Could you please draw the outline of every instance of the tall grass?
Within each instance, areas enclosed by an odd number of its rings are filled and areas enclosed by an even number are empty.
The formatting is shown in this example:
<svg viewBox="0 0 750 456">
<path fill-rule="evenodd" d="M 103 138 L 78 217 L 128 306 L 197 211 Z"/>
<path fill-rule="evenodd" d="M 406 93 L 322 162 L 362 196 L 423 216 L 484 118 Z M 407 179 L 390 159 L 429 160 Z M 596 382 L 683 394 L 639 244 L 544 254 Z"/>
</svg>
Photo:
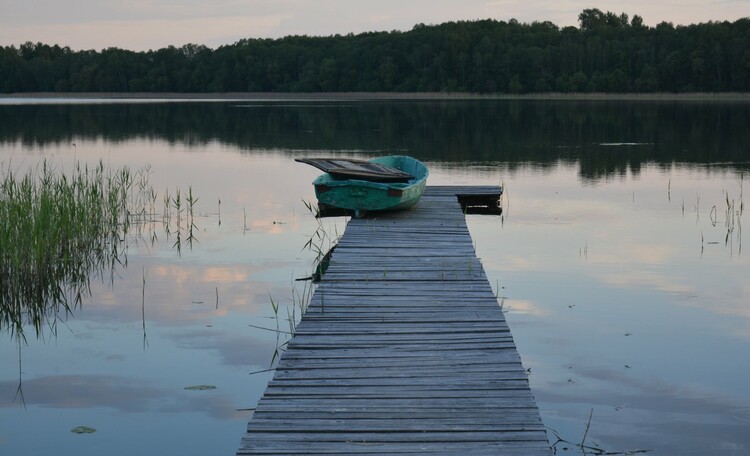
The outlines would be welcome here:
<svg viewBox="0 0 750 456">
<path fill-rule="evenodd" d="M 32 325 L 38 337 L 46 326 L 54 332 L 58 321 L 68 316 L 90 292 L 90 279 L 97 276 L 113 280 L 115 269 L 125 262 L 125 240 L 132 225 L 148 219 L 157 195 L 148 184 L 148 167 L 134 172 L 127 167 L 114 171 L 106 170 L 102 162 L 91 168 L 78 162 L 70 174 L 56 169 L 46 161 L 22 175 L 6 169 L 0 177 L 0 329 L 24 339 L 24 325 Z"/>
</svg>

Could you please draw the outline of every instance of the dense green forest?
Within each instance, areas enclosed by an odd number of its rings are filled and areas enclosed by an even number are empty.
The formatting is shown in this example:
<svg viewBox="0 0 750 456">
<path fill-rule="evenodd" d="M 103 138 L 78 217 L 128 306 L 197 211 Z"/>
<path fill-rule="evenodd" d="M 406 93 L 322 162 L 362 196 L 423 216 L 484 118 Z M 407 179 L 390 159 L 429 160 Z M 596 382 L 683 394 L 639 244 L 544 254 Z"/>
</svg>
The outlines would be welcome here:
<svg viewBox="0 0 750 456">
<path fill-rule="evenodd" d="M 18 46 L 0 47 L 0 92 L 426 92 L 526 93 L 534 92 L 750 92 L 750 17 L 731 22 L 712 22 L 676 27 L 665 21 L 653 27 L 645 26 L 641 17 L 587 9 L 579 15 L 579 27 L 559 27 L 549 22 L 524 23 L 489 20 L 453 22 L 436 25 L 417 24 L 411 31 L 376 32 L 323 37 L 291 36 L 279 39 L 246 39 L 215 49 L 193 44 L 140 52 L 111 48 L 100 51 L 74 51 L 66 47 L 28 42 Z"/>
</svg>

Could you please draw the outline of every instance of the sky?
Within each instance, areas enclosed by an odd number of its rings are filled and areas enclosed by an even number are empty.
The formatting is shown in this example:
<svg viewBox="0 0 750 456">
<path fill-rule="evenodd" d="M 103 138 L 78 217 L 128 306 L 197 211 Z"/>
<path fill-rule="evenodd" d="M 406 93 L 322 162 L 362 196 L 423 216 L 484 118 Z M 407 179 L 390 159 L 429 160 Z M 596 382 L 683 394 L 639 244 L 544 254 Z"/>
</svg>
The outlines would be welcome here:
<svg viewBox="0 0 750 456">
<path fill-rule="evenodd" d="M 74 50 L 116 47 L 138 51 L 163 48 L 170 45 L 201 44 L 214 48 L 246 38 L 277 38 L 289 35 L 306 35 L 323 36 L 371 31 L 410 30 L 416 23 L 437 24 L 450 21 L 485 19 L 508 20 L 514 18 L 520 22 L 550 21 L 560 26 L 577 25 L 578 14 L 585 8 L 642 16 L 646 25 L 652 26 L 664 21 L 685 25 L 710 21 L 731 21 L 750 16 L 750 0 L 606 0 L 595 3 L 590 0 L 354 0 L 52 0 L 0 0 L 0 46 L 19 45 L 27 41 L 68 46 Z"/>
</svg>

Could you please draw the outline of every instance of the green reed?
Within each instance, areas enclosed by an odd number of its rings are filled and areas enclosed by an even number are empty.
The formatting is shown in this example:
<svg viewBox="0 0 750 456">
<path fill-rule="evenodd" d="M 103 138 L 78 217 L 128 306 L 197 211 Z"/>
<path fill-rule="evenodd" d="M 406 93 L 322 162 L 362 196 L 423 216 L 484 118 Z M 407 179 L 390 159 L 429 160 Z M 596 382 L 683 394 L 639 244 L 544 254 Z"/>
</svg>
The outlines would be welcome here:
<svg viewBox="0 0 750 456">
<path fill-rule="evenodd" d="M 22 175 L 7 169 L 0 178 L 0 331 L 7 331 L 25 341 L 23 326 L 32 325 L 38 337 L 46 326 L 55 333 L 57 322 L 67 317 L 91 293 L 89 280 L 93 277 L 114 279 L 115 268 L 125 264 L 125 241 L 134 224 L 141 226 L 152 209 L 157 196 L 147 182 L 149 169 L 144 168 L 134 172 L 126 167 L 116 171 L 106 170 L 102 162 L 92 168 L 78 163 L 70 174 L 56 169 L 46 161 Z"/>
</svg>

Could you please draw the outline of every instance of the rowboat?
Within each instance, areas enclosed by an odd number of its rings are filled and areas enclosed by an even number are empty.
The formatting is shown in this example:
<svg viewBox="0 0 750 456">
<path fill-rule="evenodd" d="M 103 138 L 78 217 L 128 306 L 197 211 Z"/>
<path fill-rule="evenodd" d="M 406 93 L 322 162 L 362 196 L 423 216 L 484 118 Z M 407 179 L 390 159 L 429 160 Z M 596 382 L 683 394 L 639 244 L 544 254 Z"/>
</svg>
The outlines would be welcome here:
<svg viewBox="0 0 750 456">
<path fill-rule="evenodd" d="M 363 217 L 366 213 L 409 208 L 416 204 L 424 191 L 429 172 L 426 166 L 418 160 L 408 156 L 384 156 L 368 160 L 329 158 L 303 158 L 295 160 L 315 167 L 325 172 L 312 181 L 320 208 L 327 206 L 352 212 L 356 218 Z"/>
</svg>

